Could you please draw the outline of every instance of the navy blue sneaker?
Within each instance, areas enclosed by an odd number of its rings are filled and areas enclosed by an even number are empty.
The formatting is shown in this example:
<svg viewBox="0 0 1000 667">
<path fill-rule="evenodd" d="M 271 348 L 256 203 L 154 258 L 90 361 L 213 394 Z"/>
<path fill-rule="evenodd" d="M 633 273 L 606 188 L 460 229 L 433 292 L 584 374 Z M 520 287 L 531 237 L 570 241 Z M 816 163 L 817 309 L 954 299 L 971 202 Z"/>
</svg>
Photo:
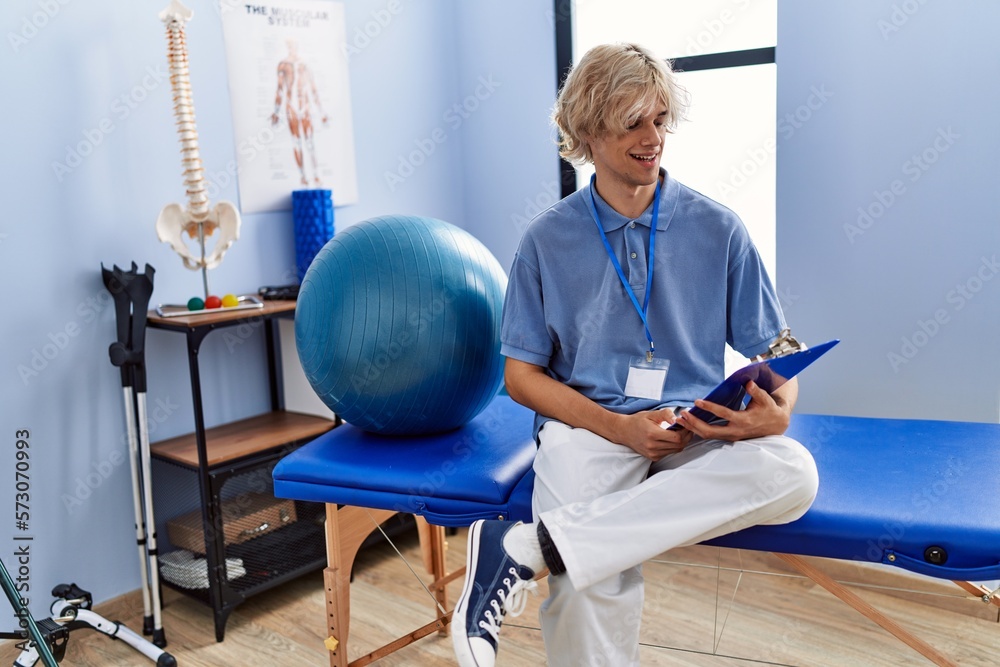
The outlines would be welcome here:
<svg viewBox="0 0 1000 667">
<path fill-rule="evenodd" d="M 465 584 L 454 611 L 452 636 L 458 664 L 462 667 L 493 667 L 498 649 L 498 635 L 505 615 L 517 616 L 522 612 L 527 601 L 527 592 L 536 589 L 533 570 L 514 561 L 503 548 L 503 536 L 517 524 L 496 520 L 480 520 L 470 525 Z"/>
</svg>

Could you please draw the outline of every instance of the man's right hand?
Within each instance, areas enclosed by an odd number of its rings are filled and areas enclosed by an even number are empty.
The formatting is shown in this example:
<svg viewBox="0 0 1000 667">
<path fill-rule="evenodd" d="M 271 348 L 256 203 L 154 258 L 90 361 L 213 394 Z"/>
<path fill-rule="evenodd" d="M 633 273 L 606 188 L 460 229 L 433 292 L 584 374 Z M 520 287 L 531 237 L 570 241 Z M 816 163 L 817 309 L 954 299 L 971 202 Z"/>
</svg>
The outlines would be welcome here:
<svg viewBox="0 0 1000 667">
<path fill-rule="evenodd" d="M 656 462 L 668 455 L 684 449 L 690 442 L 692 434 L 688 429 L 669 430 L 665 427 L 672 425 L 675 421 L 673 410 L 669 408 L 636 413 L 628 415 L 620 415 L 618 442 L 629 447 L 642 456 Z"/>
<path fill-rule="evenodd" d="M 508 392 L 513 400 L 541 414 L 576 428 L 586 429 L 610 441 L 629 447 L 642 456 L 655 462 L 672 453 L 682 450 L 694 436 L 689 429 L 669 430 L 665 428 L 675 422 L 673 411 L 669 408 L 626 415 L 613 412 L 597 404 L 574 389 L 550 377 L 542 367 L 507 357 L 505 368 L 505 379 Z"/>
</svg>

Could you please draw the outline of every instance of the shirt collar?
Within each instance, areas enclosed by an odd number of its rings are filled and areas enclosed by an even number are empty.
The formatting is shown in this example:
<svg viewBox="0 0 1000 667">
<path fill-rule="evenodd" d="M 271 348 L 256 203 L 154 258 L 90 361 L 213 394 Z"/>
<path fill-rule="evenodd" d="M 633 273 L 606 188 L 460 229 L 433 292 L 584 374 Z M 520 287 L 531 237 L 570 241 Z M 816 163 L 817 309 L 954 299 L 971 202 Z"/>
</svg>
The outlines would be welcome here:
<svg viewBox="0 0 1000 667">
<path fill-rule="evenodd" d="M 587 186 L 593 190 L 594 199 L 602 227 L 606 233 L 619 229 L 633 221 L 650 228 L 653 201 L 638 218 L 629 218 L 620 214 L 608 204 L 592 186 Z M 665 169 L 661 167 L 659 171 L 662 178 L 662 182 L 660 190 L 660 207 L 657 224 L 657 230 L 662 231 L 666 230 L 672 217 L 679 187 L 678 182 L 671 178 Z"/>
</svg>

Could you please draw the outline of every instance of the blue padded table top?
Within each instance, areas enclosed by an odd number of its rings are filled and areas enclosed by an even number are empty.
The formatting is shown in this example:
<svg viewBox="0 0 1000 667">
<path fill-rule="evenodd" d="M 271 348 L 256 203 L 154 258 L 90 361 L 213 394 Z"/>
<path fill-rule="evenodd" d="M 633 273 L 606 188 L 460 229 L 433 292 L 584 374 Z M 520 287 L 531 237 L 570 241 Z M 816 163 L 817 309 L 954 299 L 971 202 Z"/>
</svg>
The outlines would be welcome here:
<svg viewBox="0 0 1000 667">
<path fill-rule="evenodd" d="M 885 562 L 935 577 L 980 581 L 1000 578 L 1000 424 L 859 418 L 796 414 L 787 433 L 811 450 L 819 468 L 820 486 L 816 501 L 807 514 L 794 523 L 777 526 L 756 526 L 711 541 L 720 546 L 854 560 Z M 535 446 L 531 436 L 533 413 L 502 395 L 467 426 L 445 434 L 406 438 L 377 436 L 343 424 L 285 457 L 274 469 L 275 495 L 302 500 L 353 505 L 422 514 L 438 525 L 463 526 L 478 518 L 498 517 L 529 520 Z M 948 556 L 943 562 L 933 563 L 924 558 L 929 546 Z M 767 494 L 769 480 L 761 481 L 760 494 Z"/>
<path fill-rule="evenodd" d="M 796 414 L 787 433 L 811 450 L 819 468 L 820 484 L 817 500 L 803 518 L 784 526 L 757 526 L 713 540 L 714 545 L 836 558 L 889 563 L 935 577 L 981 581 L 1000 577 L 1000 424 L 837 417 Z M 940 547 L 948 556 L 940 565 L 926 561 L 924 552 L 930 547 Z"/>
<path fill-rule="evenodd" d="M 499 395 L 479 415 L 463 427 L 442 434 L 406 437 L 376 435 L 346 424 L 329 431 L 282 459 L 273 470 L 276 496 L 305 500 L 394 510 L 423 515 L 438 525 L 466 526 L 477 518 L 510 518 L 531 520 L 530 500 L 534 477 L 531 468 L 537 447 L 532 437 L 533 412 L 516 403 L 506 395 Z"/>
</svg>

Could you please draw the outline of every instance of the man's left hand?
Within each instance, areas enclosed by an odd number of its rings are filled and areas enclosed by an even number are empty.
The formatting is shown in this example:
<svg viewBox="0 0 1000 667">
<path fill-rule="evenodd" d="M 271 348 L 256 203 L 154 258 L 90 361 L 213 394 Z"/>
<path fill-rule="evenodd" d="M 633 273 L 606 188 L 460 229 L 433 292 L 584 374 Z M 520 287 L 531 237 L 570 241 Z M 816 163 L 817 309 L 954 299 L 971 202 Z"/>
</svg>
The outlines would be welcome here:
<svg viewBox="0 0 1000 667">
<path fill-rule="evenodd" d="M 737 411 L 715 403 L 703 400 L 695 400 L 695 405 L 710 412 L 719 417 L 728 421 L 727 425 L 711 425 L 685 410 L 678 416 L 677 423 L 704 439 L 715 439 L 729 441 L 736 441 L 771 435 L 780 435 L 784 433 L 790 422 L 791 407 L 777 400 L 751 381 L 747 383 L 746 388 L 751 400 L 746 409 Z"/>
</svg>

